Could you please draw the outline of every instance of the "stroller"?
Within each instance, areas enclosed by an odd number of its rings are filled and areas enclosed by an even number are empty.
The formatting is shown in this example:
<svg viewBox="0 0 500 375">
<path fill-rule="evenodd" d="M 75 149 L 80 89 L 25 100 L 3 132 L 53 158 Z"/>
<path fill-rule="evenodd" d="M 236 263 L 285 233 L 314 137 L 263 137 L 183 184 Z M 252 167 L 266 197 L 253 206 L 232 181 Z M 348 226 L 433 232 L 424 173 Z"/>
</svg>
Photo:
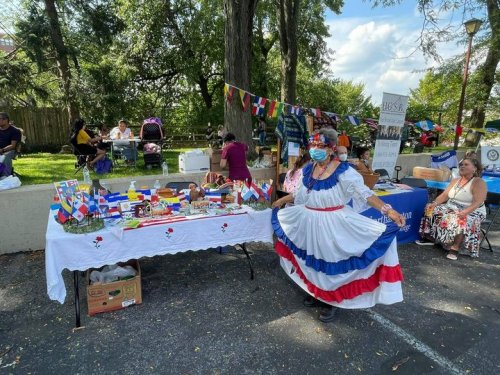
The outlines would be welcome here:
<svg viewBox="0 0 500 375">
<path fill-rule="evenodd" d="M 141 142 L 143 146 L 144 161 L 146 168 L 151 169 L 153 165 L 161 165 L 163 161 L 162 151 L 161 153 L 163 142 L 164 142 L 161 119 L 157 118 L 148 118 L 143 121 L 143 125 L 141 126 L 140 135 Z"/>
</svg>

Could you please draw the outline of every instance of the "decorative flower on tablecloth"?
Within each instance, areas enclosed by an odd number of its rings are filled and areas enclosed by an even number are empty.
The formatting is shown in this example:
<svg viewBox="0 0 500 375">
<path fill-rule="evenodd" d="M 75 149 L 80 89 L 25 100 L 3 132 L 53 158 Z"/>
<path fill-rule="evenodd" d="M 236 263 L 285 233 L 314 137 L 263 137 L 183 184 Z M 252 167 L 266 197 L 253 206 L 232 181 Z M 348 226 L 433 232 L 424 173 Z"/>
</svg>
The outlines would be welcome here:
<svg viewBox="0 0 500 375">
<path fill-rule="evenodd" d="M 169 227 L 165 233 L 166 233 L 166 237 L 169 238 L 170 238 L 172 233 L 174 232 L 173 228 Z"/>
<path fill-rule="evenodd" d="M 100 248 L 101 245 L 98 244 L 103 241 L 103 238 L 100 236 L 96 236 L 95 240 L 93 242 L 96 249 Z"/>
<path fill-rule="evenodd" d="M 225 223 L 221 226 L 221 231 L 224 232 L 225 232 L 227 227 L 229 226 L 227 225 L 229 224 Z"/>
</svg>

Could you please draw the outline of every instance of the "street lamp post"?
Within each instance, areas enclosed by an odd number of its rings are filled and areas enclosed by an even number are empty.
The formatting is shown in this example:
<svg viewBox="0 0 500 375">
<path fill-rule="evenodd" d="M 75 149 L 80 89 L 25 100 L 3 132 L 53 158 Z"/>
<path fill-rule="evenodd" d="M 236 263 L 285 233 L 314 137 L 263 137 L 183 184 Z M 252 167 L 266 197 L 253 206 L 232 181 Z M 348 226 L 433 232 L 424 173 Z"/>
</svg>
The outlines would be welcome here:
<svg viewBox="0 0 500 375">
<path fill-rule="evenodd" d="M 464 25 L 469 38 L 465 64 L 464 71 L 464 75 L 459 105 L 455 133 L 454 150 L 457 150 L 458 146 L 459 138 L 461 133 L 462 127 L 462 119 L 466 88 L 468 76 L 468 71 L 470 59 L 472 42 L 473 37 L 477 32 L 481 25 L 482 21 L 477 19 L 472 19 L 465 22 Z"/>
</svg>

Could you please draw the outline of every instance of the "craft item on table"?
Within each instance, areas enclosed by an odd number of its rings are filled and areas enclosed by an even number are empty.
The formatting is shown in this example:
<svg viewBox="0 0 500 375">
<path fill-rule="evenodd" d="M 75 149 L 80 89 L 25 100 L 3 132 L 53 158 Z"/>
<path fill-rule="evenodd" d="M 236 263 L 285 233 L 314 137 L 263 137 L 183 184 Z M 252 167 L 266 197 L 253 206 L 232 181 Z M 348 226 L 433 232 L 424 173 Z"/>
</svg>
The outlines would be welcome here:
<svg viewBox="0 0 500 375">
<path fill-rule="evenodd" d="M 146 205 L 144 204 L 139 204 L 134 206 L 134 215 L 136 218 L 140 218 L 147 217 L 148 215 L 146 209 Z"/>
<path fill-rule="evenodd" d="M 157 193 L 160 197 L 165 198 L 171 198 L 175 196 L 174 192 L 172 189 L 168 188 L 160 188 L 162 189 L 158 189 Z"/>
<path fill-rule="evenodd" d="M 189 199 L 192 203 L 192 201 L 196 201 L 204 197 L 205 196 L 205 192 L 204 190 L 199 188 L 193 183 L 191 184 L 189 184 Z"/>
<path fill-rule="evenodd" d="M 210 204 L 211 203 L 207 200 L 202 200 L 204 201 L 195 201 L 191 202 L 191 207 L 194 209 L 208 209 Z"/>
<path fill-rule="evenodd" d="M 147 200 L 150 201 L 152 200 L 152 191 L 149 189 L 140 189 L 136 191 L 137 193 L 137 199 L 141 201 Z"/>
<path fill-rule="evenodd" d="M 63 201 L 65 197 L 73 197 L 76 193 L 80 191 L 80 187 L 78 181 L 75 179 L 71 180 L 69 180 L 58 182 L 54 182 L 54 185 L 58 196 L 60 201 Z"/>
</svg>

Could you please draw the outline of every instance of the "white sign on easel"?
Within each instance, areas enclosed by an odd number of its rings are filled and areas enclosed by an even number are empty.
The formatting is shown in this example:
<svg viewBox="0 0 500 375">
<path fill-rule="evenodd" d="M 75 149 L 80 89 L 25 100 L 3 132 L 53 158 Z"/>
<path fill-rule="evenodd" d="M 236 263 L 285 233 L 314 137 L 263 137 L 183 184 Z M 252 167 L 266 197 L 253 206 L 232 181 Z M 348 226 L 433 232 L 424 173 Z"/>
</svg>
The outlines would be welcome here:
<svg viewBox="0 0 500 375">
<path fill-rule="evenodd" d="M 373 160 L 372 163 L 372 169 L 385 169 L 391 178 L 393 174 L 399 152 L 401 137 L 401 130 L 404 124 L 408 102 L 408 96 L 387 93 L 383 93 L 382 104 L 380 108 L 380 113 L 378 130 Z"/>
<path fill-rule="evenodd" d="M 500 146 L 481 146 L 481 164 L 484 166 L 489 166 L 493 168 L 495 168 L 500 165 Z"/>
</svg>

